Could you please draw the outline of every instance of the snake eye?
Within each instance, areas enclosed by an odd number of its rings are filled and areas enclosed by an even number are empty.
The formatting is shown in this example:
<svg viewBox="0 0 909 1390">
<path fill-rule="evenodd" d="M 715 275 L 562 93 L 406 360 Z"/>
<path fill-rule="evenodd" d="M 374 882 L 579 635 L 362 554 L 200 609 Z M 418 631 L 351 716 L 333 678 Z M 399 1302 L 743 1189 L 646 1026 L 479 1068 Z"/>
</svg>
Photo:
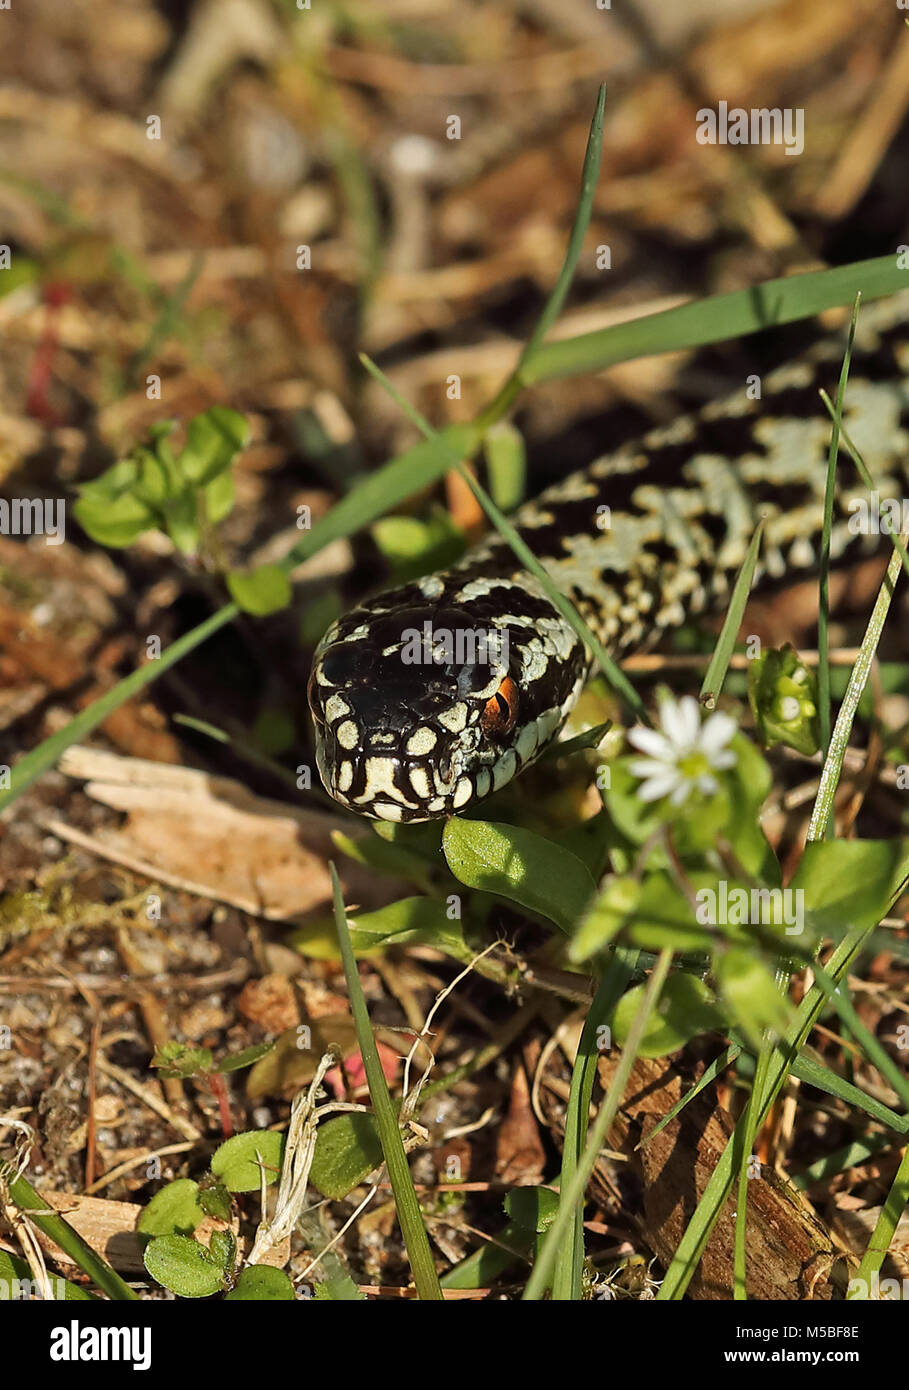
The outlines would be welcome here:
<svg viewBox="0 0 909 1390">
<path fill-rule="evenodd" d="M 494 737 L 503 737 L 510 733 L 516 722 L 518 710 L 518 689 L 511 677 L 505 676 L 496 693 L 488 700 L 484 710 L 482 720 L 484 732 Z"/>
</svg>

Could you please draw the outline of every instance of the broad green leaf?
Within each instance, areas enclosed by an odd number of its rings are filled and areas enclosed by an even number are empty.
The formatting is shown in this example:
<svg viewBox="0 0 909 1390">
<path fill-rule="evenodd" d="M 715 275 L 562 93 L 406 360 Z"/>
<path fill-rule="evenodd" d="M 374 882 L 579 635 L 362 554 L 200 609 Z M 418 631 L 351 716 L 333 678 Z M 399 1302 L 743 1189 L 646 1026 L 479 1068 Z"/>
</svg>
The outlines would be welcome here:
<svg viewBox="0 0 909 1390">
<path fill-rule="evenodd" d="M 285 571 L 276 565 L 263 565 L 252 571 L 232 571 L 227 576 L 227 585 L 232 597 L 240 608 L 254 616 L 266 616 L 288 606 L 292 598 L 292 589 Z"/>
<path fill-rule="evenodd" d="M 166 502 L 162 508 L 163 528 L 178 550 L 182 553 L 188 555 L 195 553 L 198 548 L 201 534 L 196 493 L 187 486 L 182 493 Z"/>
<path fill-rule="evenodd" d="M 350 915 L 351 936 L 355 949 L 362 950 L 374 945 L 392 942 L 399 944 L 418 942 L 438 945 L 442 949 L 459 957 L 472 954 L 465 945 L 459 919 L 451 916 L 447 902 L 427 897 L 408 897 L 369 913 L 354 913 Z"/>
<path fill-rule="evenodd" d="M 231 1219 L 233 1208 L 230 1192 L 224 1184 L 216 1181 L 210 1177 L 205 1177 L 199 1185 L 199 1203 L 206 1215 L 220 1221 L 226 1222 Z"/>
<path fill-rule="evenodd" d="M 236 454 L 244 448 L 249 436 L 249 426 L 245 418 L 237 412 L 221 406 L 216 406 L 197 416 L 187 426 L 185 446 L 180 455 L 180 465 L 186 477 L 197 487 L 207 484 L 231 465 Z"/>
<path fill-rule="evenodd" d="M 274 1131 L 247 1131 L 229 1138 L 217 1148 L 211 1160 L 211 1170 L 231 1192 L 259 1191 L 263 1178 L 268 1185 L 276 1182 L 280 1173 L 286 1136 Z"/>
<path fill-rule="evenodd" d="M 645 1028 L 639 1051 L 642 1056 L 656 1058 L 677 1051 L 694 1036 L 725 1027 L 725 1018 L 713 999 L 707 985 L 691 975 L 679 972 L 667 978 L 658 1003 Z M 641 984 L 625 994 L 616 1008 L 613 1023 L 614 1038 L 620 1045 L 624 1044 L 642 1002 L 646 986 Z"/>
<path fill-rule="evenodd" d="M 136 1230 L 142 1235 L 149 1237 L 170 1234 L 191 1235 L 206 1216 L 199 1200 L 199 1184 L 192 1179 L 178 1179 L 169 1183 L 153 1196 L 139 1217 Z"/>
<path fill-rule="evenodd" d="M 144 1252 L 143 1259 L 149 1274 L 159 1283 L 181 1297 L 192 1298 L 208 1297 L 222 1290 L 224 1280 L 222 1268 L 205 1247 L 192 1238 L 179 1235 L 164 1235 L 153 1238 Z"/>
<path fill-rule="evenodd" d="M 464 550 L 464 538 L 454 525 L 447 513 L 438 511 L 427 521 L 408 516 L 386 516 L 375 522 L 371 530 L 377 546 L 392 567 L 394 582 L 403 583 L 440 568 L 445 568 L 454 562 Z"/>
<path fill-rule="evenodd" d="M 282 1270 L 265 1265 L 253 1265 L 243 1269 L 240 1273 L 235 1287 L 226 1294 L 225 1301 L 293 1301 L 295 1297 L 294 1288 L 287 1274 Z"/>
<path fill-rule="evenodd" d="M 224 472 L 212 480 L 204 489 L 205 514 L 208 520 L 212 525 L 216 525 L 232 512 L 235 500 L 235 486 L 231 472 Z"/>
<path fill-rule="evenodd" d="M 341 1200 L 383 1162 L 383 1152 L 374 1117 L 371 1113 L 348 1113 L 326 1120 L 319 1128 L 310 1176 L 312 1185 L 329 1200 Z"/>
<path fill-rule="evenodd" d="M 588 869 L 575 855 L 537 834 L 519 827 L 453 817 L 446 825 L 443 835 L 443 850 L 450 869 L 457 879 L 469 887 L 496 894 L 550 919 L 566 933 L 572 933 L 595 895 L 596 885 Z"/>
<path fill-rule="evenodd" d="M 612 877 L 602 890 L 581 923 L 570 944 L 569 953 L 571 959 L 576 962 L 584 961 L 597 952 L 603 950 L 635 914 L 641 895 L 641 886 L 638 880 L 630 876 Z"/>
<path fill-rule="evenodd" d="M 753 951 L 745 947 L 732 947 L 715 953 L 713 971 L 722 997 L 732 1018 L 754 1045 L 760 1047 L 765 1029 L 779 1035 L 788 1023 L 791 1013 L 788 1003 L 776 985 L 773 975 Z"/>
<path fill-rule="evenodd" d="M 90 538 L 98 544 L 114 548 L 125 548 L 132 544 L 143 532 L 156 526 L 156 518 L 149 508 L 131 494 L 125 494 L 115 499 L 98 498 L 86 496 L 83 489 L 83 494 L 75 503 L 73 509 L 77 521 Z"/>
<path fill-rule="evenodd" d="M 510 1220 L 524 1229 L 540 1234 L 546 1231 L 558 1215 L 559 1195 L 547 1187 L 542 1186 L 515 1187 L 505 1197 L 504 1208 Z"/>
<path fill-rule="evenodd" d="M 803 894 L 806 924 L 818 934 L 830 934 L 841 930 L 874 926 L 886 915 L 909 870 L 906 841 L 895 839 L 884 841 L 858 840 L 821 840 L 807 844 L 790 886 Z"/>
</svg>

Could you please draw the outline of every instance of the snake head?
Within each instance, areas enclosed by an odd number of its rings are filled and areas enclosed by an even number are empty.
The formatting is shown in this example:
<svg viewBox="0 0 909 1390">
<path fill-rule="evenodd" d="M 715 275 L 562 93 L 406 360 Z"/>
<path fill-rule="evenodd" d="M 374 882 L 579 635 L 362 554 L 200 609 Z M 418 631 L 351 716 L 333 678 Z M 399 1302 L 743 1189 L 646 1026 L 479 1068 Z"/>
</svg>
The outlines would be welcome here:
<svg viewBox="0 0 909 1390">
<path fill-rule="evenodd" d="M 317 766 L 327 791 L 346 808 L 370 817 L 398 822 L 417 822 L 447 816 L 503 787 L 557 732 L 585 671 L 583 648 L 571 632 L 571 662 L 561 659 L 552 640 L 544 638 L 528 608 L 527 592 L 502 607 L 501 584 L 496 586 L 497 603 L 486 593 L 465 604 L 427 601 L 425 585 L 442 583 L 437 576 L 353 610 L 326 632 L 315 654 L 308 690 L 315 730 Z M 547 603 L 546 619 L 562 622 Z"/>
</svg>

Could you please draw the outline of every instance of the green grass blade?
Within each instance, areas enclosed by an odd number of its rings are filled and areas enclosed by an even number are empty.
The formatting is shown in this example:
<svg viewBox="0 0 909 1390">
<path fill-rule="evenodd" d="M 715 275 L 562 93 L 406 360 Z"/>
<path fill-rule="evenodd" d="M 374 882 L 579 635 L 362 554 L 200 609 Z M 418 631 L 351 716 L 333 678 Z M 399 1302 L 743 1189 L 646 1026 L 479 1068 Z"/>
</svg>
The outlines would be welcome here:
<svg viewBox="0 0 909 1390">
<path fill-rule="evenodd" d="M 839 712 L 824 762 L 808 831 L 808 840 L 823 839 L 832 816 L 834 798 L 858 705 L 865 688 L 902 564 L 902 559 L 898 552 L 893 552 L 883 584 L 879 591 Z"/>
<path fill-rule="evenodd" d="M 571 1182 L 562 1184 L 558 1214 L 545 1236 L 523 1296 L 527 1301 L 540 1300 L 546 1288 L 562 1241 L 567 1239 L 569 1231 L 576 1219 L 576 1210 L 583 1202 L 586 1186 L 622 1099 L 647 1022 L 656 1005 L 672 960 L 672 948 L 663 948 L 649 978 L 645 992 L 622 1051 L 622 1056 L 591 1130 L 590 1135 Z"/>
<path fill-rule="evenodd" d="M 909 1146 L 904 1150 L 899 1167 L 870 1239 L 858 1271 L 854 1277 L 854 1283 L 864 1283 L 864 1291 L 854 1290 L 851 1294 L 847 1292 L 847 1299 L 864 1301 L 868 1299 L 872 1275 L 879 1272 L 894 1235 L 898 1223 L 909 1201 Z"/>
<path fill-rule="evenodd" d="M 861 479 L 870 492 L 876 492 L 876 485 L 860 451 L 852 439 L 844 423 L 840 419 L 839 426 L 839 434 L 854 462 Z M 902 559 L 905 572 L 909 575 L 909 554 L 899 534 L 890 527 L 889 518 L 881 517 L 882 527 Z M 831 401 L 826 391 L 822 389 L 819 393 L 822 401 L 833 419 L 836 419 L 836 408 Z"/>
<path fill-rule="evenodd" d="M 727 1145 L 709 1179 L 695 1211 L 677 1248 L 657 1296 L 657 1301 L 674 1301 L 682 1298 L 700 1259 L 718 1217 L 730 1193 L 742 1156 L 745 1127 L 743 1115 L 739 1120 Z M 793 1024 L 788 1031 L 786 1039 L 775 1047 L 771 1058 L 766 1086 L 757 1106 L 757 1122 L 761 1123 L 784 1083 L 794 1060 L 800 1051 L 826 1001 L 826 993 L 815 982 L 801 1001 Z M 852 931 L 838 944 L 828 964 L 828 973 L 833 982 L 839 982 L 862 947 L 871 929 Z"/>
<path fill-rule="evenodd" d="M 739 1044 L 732 1044 L 709 1065 L 691 1088 L 685 1092 L 641 1142 L 637 1147 L 642 1148 L 652 1141 L 660 1131 L 674 1119 L 685 1107 L 692 1100 L 709 1085 L 739 1056 L 743 1049 Z"/>
<path fill-rule="evenodd" d="M 764 526 L 763 518 L 756 528 L 738 576 L 718 640 L 703 680 L 700 693 L 701 699 L 709 708 L 713 708 L 724 684 L 749 595 L 757 562 Z"/>
<path fill-rule="evenodd" d="M 829 746 L 831 725 L 830 676 L 828 653 L 830 545 L 832 528 L 836 473 L 843 406 L 861 298 L 859 293 L 855 300 L 848 338 L 839 379 L 827 464 L 819 576 L 818 649 L 818 669 L 817 673 L 821 748 L 825 755 Z"/>
<path fill-rule="evenodd" d="M 909 1132 L 909 1115 L 901 1116 L 859 1089 L 813 1058 L 803 1054 L 794 1061 L 790 1071 L 795 1078 L 842 1101 L 852 1108 L 860 1109 L 872 1119 L 901 1134 Z"/>
<path fill-rule="evenodd" d="M 11 1199 L 24 1212 L 28 1213 L 28 1218 L 42 1233 L 55 1242 L 100 1289 L 114 1301 L 137 1301 L 138 1295 L 116 1272 L 78 1233 L 60 1214 L 49 1214 L 49 1205 L 22 1175 L 8 1180 L 8 1188 Z M 5 1171 L 9 1173 L 9 1165 L 0 1162 L 0 1179 Z"/>
<path fill-rule="evenodd" d="M 866 302 L 909 288 L 909 274 L 898 266 L 895 254 L 831 269 L 775 279 L 743 290 L 713 296 L 596 331 L 540 346 L 525 373 L 527 385 L 582 373 L 595 372 L 633 358 L 716 343 L 819 314 L 826 309 L 853 303 L 858 292 Z"/>
<path fill-rule="evenodd" d="M 334 863 L 330 862 L 335 919 L 352 1012 L 374 1112 L 400 1224 L 418 1295 L 421 1300 L 439 1300 L 443 1297 L 404 1148 L 395 1108 L 390 1096 L 379 1056 L 352 947 L 340 885 Z"/>
<path fill-rule="evenodd" d="M 281 564 L 288 571 L 338 538 L 346 537 L 384 514 L 411 494 L 431 484 L 450 468 L 450 457 L 435 437 L 429 444 L 425 442 L 402 455 L 362 481 L 302 538 Z M 85 738 L 125 702 L 145 690 L 167 670 L 239 615 L 238 606 L 230 602 L 161 652 L 161 656 L 130 673 L 57 732 L 22 757 L 11 769 L 10 786 L 0 791 L 0 812 L 13 801 L 39 776 L 50 769 L 69 746 Z M 469 428 L 455 427 L 440 438 L 460 441 L 468 451 L 475 436 Z"/>
<path fill-rule="evenodd" d="M 116 709 L 146 688 L 166 670 L 237 616 L 239 609 L 232 603 L 225 606 L 163 651 L 158 659 L 147 663 L 128 675 L 76 716 L 65 726 L 22 757 L 12 768 L 9 788 L 0 791 L 0 811 L 15 800 L 36 778 L 52 767 L 67 748 L 86 737 Z"/>
<path fill-rule="evenodd" d="M 599 1027 L 608 1022 L 635 968 L 639 952 L 618 947 L 609 958 L 584 1025 L 573 1069 L 565 1125 L 561 1186 L 563 1190 L 571 1185 L 584 1148 L 592 1091 L 600 1053 L 597 1045 Z M 552 1300 L 577 1300 L 581 1299 L 584 1253 L 583 1204 L 579 1202 L 575 1208 L 572 1231 L 559 1247 L 552 1285 Z"/>
<path fill-rule="evenodd" d="M 572 281 L 590 220 L 600 169 L 602 149 L 602 134 L 606 94 L 605 85 L 600 85 L 597 102 L 590 129 L 582 174 L 580 197 L 564 261 L 559 276 L 532 334 L 522 350 L 516 367 L 494 399 L 479 417 L 478 424 L 483 431 L 501 419 L 521 392 L 544 338 L 560 313 Z"/>
<path fill-rule="evenodd" d="M 853 1167 L 864 1164 L 871 1157 L 892 1145 L 891 1135 L 875 1135 L 852 1142 L 816 1161 L 801 1173 L 791 1179 L 794 1185 L 801 1190 L 805 1190 L 817 1182 L 825 1181 L 844 1172 Z"/>
</svg>

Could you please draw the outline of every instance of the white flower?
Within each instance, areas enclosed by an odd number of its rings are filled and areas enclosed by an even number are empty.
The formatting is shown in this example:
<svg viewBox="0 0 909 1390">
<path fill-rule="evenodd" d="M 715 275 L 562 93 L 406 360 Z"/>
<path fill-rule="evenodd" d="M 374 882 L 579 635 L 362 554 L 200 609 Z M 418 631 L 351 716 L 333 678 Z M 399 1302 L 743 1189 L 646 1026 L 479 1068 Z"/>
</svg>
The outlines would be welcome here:
<svg viewBox="0 0 909 1390">
<path fill-rule="evenodd" d="M 719 786 L 712 773 L 733 767 L 737 756 L 727 746 L 736 732 L 736 722 L 727 714 L 715 712 L 702 724 L 700 708 L 694 696 L 686 696 L 679 701 L 667 696 L 660 705 L 660 729 L 635 728 L 628 733 L 628 743 L 648 756 L 630 761 L 629 770 L 643 781 L 639 792 L 643 801 L 650 802 L 668 796 L 674 806 L 682 805 L 693 788 L 705 796 L 713 795 Z"/>
</svg>

